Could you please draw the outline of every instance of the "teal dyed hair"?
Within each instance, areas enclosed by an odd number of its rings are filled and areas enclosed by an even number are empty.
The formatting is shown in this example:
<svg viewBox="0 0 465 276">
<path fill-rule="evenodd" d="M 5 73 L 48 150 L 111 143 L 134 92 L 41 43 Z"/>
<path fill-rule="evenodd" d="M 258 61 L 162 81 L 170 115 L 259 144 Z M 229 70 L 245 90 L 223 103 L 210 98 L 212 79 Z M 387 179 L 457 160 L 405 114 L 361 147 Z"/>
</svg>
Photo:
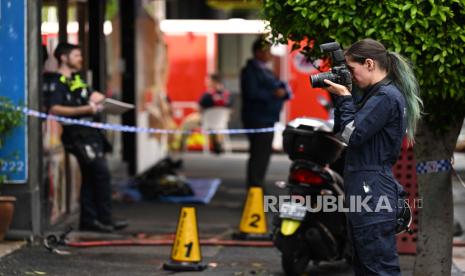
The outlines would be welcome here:
<svg viewBox="0 0 465 276">
<path fill-rule="evenodd" d="M 391 63 L 389 71 L 394 82 L 401 92 L 403 92 L 405 98 L 407 110 L 407 137 L 411 145 L 414 141 L 414 137 L 417 123 L 421 116 L 422 101 L 419 95 L 420 91 L 418 83 L 412 68 L 406 59 L 398 53 L 392 52 L 388 52 Z"/>
<path fill-rule="evenodd" d="M 394 82 L 397 87 L 403 94 L 406 102 L 407 116 L 407 136 L 409 143 L 413 144 L 417 122 L 421 116 L 422 101 L 419 96 L 419 86 L 412 68 L 406 59 L 398 53 L 387 51 L 383 44 L 373 39 L 364 39 L 353 44 L 346 50 L 345 55 L 349 57 L 356 62 L 363 64 L 367 58 L 377 61 L 379 67 L 387 71 L 390 77 Z"/>
</svg>

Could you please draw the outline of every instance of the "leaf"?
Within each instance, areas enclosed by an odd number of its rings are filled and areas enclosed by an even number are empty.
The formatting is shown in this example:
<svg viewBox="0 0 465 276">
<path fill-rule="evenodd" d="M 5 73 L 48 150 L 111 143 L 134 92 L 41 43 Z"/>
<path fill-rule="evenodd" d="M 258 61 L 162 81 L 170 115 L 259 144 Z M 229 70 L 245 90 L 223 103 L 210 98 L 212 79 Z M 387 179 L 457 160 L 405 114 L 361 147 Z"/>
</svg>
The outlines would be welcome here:
<svg viewBox="0 0 465 276">
<path fill-rule="evenodd" d="M 417 21 L 423 28 L 427 29 L 429 26 L 429 24 L 427 20 L 417 20 Z"/>
<path fill-rule="evenodd" d="M 318 5 L 318 1 L 312 1 L 309 5 L 309 7 L 313 7 L 317 5 Z"/>
<path fill-rule="evenodd" d="M 413 19 L 417 18 L 416 17 L 417 11 L 417 7 L 415 6 L 413 6 L 410 11 L 410 14 Z"/>
<path fill-rule="evenodd" d="M 416 49 L 412 46 L 408 46 L 405 50 L 405 52 L 412 52 Z"/>
<path fill-rule="evenodd" d="M 369 28 L 371 29 L 368 29 L 366 33 L 365 32 L 366 36 L 369 36 L 376 31 L 375 30 L 374 28 Z"/>
<path fill-rule="evenodd" d="M 414 22 L 411 20 L 410 20 L 406 22 L 405 25 L 405 29 L 410 29 Z"/>
<path fill-rule="evenodd" d="M 441 10 L 439 10 L 439 14 L 441 18 L 441 19 L 443 22 L 447 21 L 447 19 L 445 13 Z"/>
<path fill-rule="evenodd" d="M 435 5 L 434 4 L 431 10 L 430 15 L 432 17 L 433 17 L 437 14 L 438 10 L 437 6 Z"/>
<path fill-rule="evenodd" d="M 308 10 L 307 9 L 302 9 L 301 14 L 303 15 L 301 16 L 305 18 L 306 16 L 307 18 Z"/>
<path fill-rule="evenodd" d="M 322 23 L 323 26 L 327 28 L 329 27 L 329 19 L 327 18 L 325 18 Z"/>
<path fill-rule="evenodd" d="M 444 71 L 444 65 L 440 65 L 438 70 L 440 74 L 441 73 Z"/>
<path fill-rule="evenodd" d="M 405 11 L 411 8 L 412 7 L 412 3 L 408 3 L 402 7 L 402 11 Z"/>
</svg>

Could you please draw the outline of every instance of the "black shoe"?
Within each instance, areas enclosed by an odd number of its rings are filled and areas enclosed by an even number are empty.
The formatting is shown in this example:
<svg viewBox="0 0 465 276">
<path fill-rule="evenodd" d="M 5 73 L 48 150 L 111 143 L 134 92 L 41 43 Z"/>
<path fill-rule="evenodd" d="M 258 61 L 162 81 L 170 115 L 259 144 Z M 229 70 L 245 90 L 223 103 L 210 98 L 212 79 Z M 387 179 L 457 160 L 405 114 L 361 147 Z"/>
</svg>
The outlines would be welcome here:
<svg viewBox="0 0 465 276">
<path fill-rule="evenodd" d="M 115 231 L 116 230 L 121 230 L 127 227 L 130 224 L 125 220 L 114 220 L 112 224 Z"/>
<path fill-rule="evenodd" d="M 217 142 L 214 142 L 213 144 L 213 148 L 212 150 L 214 153 L 219 155 L 220 154 L 224 153 L 224 150 L 221 144 Z"/>
<path fill-rule="evenodd" d="M 79 229 L 82 231 L 90 231 L 106 233 L 112 233 L 115 229 L 116 228 L 112 225 L 104 224 L 98 221 L 99 220 L 94 220 L 93 222 L 89 223 L 85 223 L 81 224 Z"/>
<path fill-rule="evenodd" d="M 454 222 L 454 226 L 453 235 L 455 237 L 461 236 L 463 234 L 463 230 L 461 225 L 460 222 L 459 222 L 455 220 Z"/>
</svg>

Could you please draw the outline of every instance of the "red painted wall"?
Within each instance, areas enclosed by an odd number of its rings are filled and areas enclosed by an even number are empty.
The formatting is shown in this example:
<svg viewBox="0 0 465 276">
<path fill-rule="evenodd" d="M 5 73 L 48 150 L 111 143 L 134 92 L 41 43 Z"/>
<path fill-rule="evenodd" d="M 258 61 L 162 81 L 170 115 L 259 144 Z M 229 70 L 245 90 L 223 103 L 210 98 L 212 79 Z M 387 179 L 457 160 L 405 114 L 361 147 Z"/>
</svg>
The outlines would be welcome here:
<svg viewBox="0 0 465 276">
<path fill-rule="evenodd" d="M 202 36 L 191 34 L 186 35 L 165 35 L 165 40 L 168 45 L 168 49 L 169 71 L 167 87 L 169 97 L 173 101 L 190 101 L 197 100 L 205 90 L 205 79 L 207 72 L 207 40 L 206 36 Z"/>
<path fill-rule="evenodd" d="M 315 89 L 311 87 L 309 75 L 320 72 L 314 68 L 311 63 L 307 62 L 298 51 L 294 51 L 289 54 L 289 67 L 290 79 L 289 83 L 293 91 L 294 97 L 289 104 L 288 120 L 291 120 L 297 117 L 303 117 L 303 116 L 320 118 L 325 120 L 329 118 L 328 112 L 318 103 L 318 97 L 322 97 L 330 101 L 328 92 L 322 89 Z"/>
<path fill-rule="evenodd" d="M 205 78 L 207 74 L 207 65 L 208 61 L 207 46 L 207 37 L 203 35 L 187 34 L 178 35 L 170 34 L 165 34 L 165 40 L 168 45 L 169 72 L 167 88 L 168 94 L 172 102 L 187 102 L 196 103 L 205 89 Z M 288 107 L 288 120 L 304 116 L 328 119 L 330 114 L 324 109 L 318 101 L 318 97 L 322 97 L 330 101 L 328 93 L 322 89 L 314 89 L 310 87 L 309 75 L 318 72 L 311 64 L 306 62 L 298 52 L 295 51 L 289 54 L 288 63 L 289 61 L 289 83 L 293 91 L 294 97 L 289 103 Z M 175 112 L 175 120 L 179 123 L 188 115 L 196 110 L 191 107 L 187 107 Z M 213 55 L 216 63 L 216 53 Z"/>
</svg>

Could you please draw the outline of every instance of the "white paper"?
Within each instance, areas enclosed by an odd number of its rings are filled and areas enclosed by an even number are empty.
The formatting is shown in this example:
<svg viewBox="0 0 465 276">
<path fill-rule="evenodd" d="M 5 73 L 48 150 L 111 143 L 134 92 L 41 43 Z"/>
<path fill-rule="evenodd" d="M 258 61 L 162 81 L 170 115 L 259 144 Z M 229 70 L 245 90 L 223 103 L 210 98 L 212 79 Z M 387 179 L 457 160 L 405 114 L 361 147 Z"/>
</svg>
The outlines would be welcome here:
<svg viewBox="0 0 465 276">
<path fill-rule="evenodd" d="M 109 98 L 105 98 L 102 103 L 104 108 L 103 111 L 104 112 L 108 114 L 120 115 L 121 114 L 125 113 L 125 112 L 134 108 L 134 105 L 120 101 Z"/>
</svg>

